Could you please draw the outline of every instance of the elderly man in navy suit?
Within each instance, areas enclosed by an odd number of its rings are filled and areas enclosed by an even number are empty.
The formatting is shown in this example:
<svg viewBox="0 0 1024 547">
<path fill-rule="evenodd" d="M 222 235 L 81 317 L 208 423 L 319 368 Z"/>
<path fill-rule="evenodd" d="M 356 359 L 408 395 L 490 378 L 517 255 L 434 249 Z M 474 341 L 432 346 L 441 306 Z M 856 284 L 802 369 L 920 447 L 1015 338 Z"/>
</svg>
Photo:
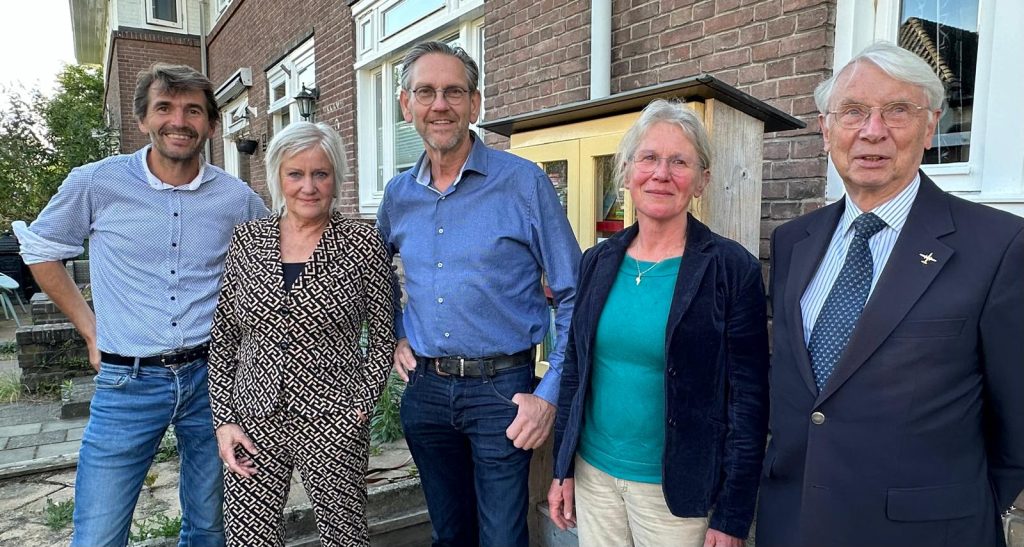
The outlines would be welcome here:
<svg viewBox="0 0 1024 547">
<path fill-rule="evenodd" d="M 945 194 L 919 168 L 924 150 L 930 148 L 943 105 L 944 88 L 929 66 L 917 56 L 892 44 L 879 43 L 867 48 L 815 91 L 825 148 L 845 185 L 844 199 L 779 227 L 772 237 L 770 292 L 774 315 L 774 352 L 771 371 L 771 437 L 764 466 L 757 526 L 757 547 L 905 546 L 910 545 L 1003 546 L 1000 517 L 1024 486 L 1024 219 Z"/>
</svg>

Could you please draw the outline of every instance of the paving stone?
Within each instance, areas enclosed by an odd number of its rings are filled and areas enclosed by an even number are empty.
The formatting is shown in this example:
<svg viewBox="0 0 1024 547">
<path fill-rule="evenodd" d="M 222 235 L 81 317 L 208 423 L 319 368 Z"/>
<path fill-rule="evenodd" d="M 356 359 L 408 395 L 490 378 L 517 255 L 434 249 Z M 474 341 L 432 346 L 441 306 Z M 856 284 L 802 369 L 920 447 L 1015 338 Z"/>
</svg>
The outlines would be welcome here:
<svg viewBox="0 0 1024 547">
<path fill-rule="evenodd" d="M 38 447 L 37 458 L 44 458 L 57 456 L 72 455 L 77 454 L 81 445 L 80 441 L 68 441 L 58 443 L 42 445 Z"/>
<path fill-rule="evenodd" d="M 4 449 L 9 438 L 5 437 L 0 437 L 0 450 Z"/>
<path fill-rule="evenodd" d="M 66 438 L 66 430 L 60 430 L 26 435 L 14 436 L 9 438 L 6 448 L 8 450 L 32 446 L 43 446 L 51 444 L 64 442 Z"/>
<path fill-rule="evenodd" d="M 87 422 L 87 419 L 73 419 L 71 420 L 63 420 L 49 421 L 42 424 L 41 432 L 58 431 L 64 431 L 76 428 L 83 428 Z"/>
<path fill-rule="evenodd" d="M 36 501 L 51 495 L 65 487 L 60 485 L 50 484 L 44 484 L 33 481 L 22 481 L 5 486 L 0 492 L 0 514 L 8 514 L 12 511 L 18 510 Z"/>
<path fill-rule="evenodd" d="M 28 461 L 33 459 L 36 447 L 34 446 L 10 450 L 6 450 L 0 451 L 0 465 L 2 465 Z"/>
<path fill-rule="evenodd" d="M 61 471 L 46 475 L 42 479 L 43 483 L 56 485 L 74 487 L 76 476 L 76 469 L 72 468 L 67 470 Z"/>
<path fill-rule="evenodd" d="M 13 437 L 38 433 L 41 431 L 42 424 L 37 422 L 35 423 L 25 423 L 18 425 L 14 425 L 0 426 L 0 437 Z"/>
<path fill-rule="evenodd" d="M 66 439 L 68 441 L 80 441 L 82 438 L 84 430 L 84 426 L 81 427 L 77 427 L 69 430 L 68 429 Z"/>
</svg>

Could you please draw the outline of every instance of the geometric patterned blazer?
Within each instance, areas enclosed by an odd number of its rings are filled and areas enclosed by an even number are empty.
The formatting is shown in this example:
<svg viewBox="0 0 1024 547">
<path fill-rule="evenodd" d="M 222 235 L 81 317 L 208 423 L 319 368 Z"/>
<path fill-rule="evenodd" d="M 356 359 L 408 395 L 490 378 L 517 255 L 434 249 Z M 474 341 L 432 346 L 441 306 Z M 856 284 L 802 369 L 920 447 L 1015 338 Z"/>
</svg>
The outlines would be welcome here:
<svg viewBox="0 0 1024 547">
<path fill-rule="evenodd" d="M 314 252 L 289 292 L 284 291 L 280 249 L 280 216 L 276 215 L 237 226 L 229 246 L 222 286 L 213 324 L 209 360 L 209 391 L 215 426 L 269 415 L 282 410 L 308 417 L 359 411 L 370 417 L 392 364 L 394 345 L 391 263 L 378 232 L 371 225 L 344 218 L 335 211 Z M 358 344 L 364 320 L 368 325 L 368 350 L 364 356 Z"/>
</svg>

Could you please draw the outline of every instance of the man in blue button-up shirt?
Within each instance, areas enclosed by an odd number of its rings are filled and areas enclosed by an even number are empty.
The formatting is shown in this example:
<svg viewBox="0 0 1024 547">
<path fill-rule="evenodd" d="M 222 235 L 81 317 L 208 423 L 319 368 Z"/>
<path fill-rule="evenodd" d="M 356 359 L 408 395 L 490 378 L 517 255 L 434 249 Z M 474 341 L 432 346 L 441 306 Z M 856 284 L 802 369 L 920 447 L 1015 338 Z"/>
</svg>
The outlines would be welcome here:
<svg viewBox="0 0 1024 547">
<path fill-rule="evenodd" d="M 541 445 L 550 433 L 557 398 L 580 251 L 550 180 L 534 163 L 487 147 L 468 127 L 479 116 L 478 66 L 463 50 L 436 41 L 415 46 L 404 59 L 400 101 L 406 121 L 412 122 L 424 141 L 425 152 L 414 167 L 389 182 L 378 215 L 378 226 L 391 253 L 400 253 L 406 274 L 407 305 L 404 312 L 396 304 L 396 330 L 400 339 L 395 354 L 395 371 L 408 382 L 401 411 L 407 442 L 418 466 L 437 545 L 527 545 L 528 469 L 532 449 Z M 550 369 L 532 392 L 532 347 L 542 341 L 551 324 L 542 282 L 543 273 L 556 305 L 556 341 L 549 355 Z"/>
<path fill-rule="evenodd" d="M 14 223 L 22 254 L 38 283 L 68 317 L 87 343 L 90 364 L 98 371 L 89 421 L 83 435 L 76 478 L 73 546 L 126 545 L 134 507 L 150 465 L 167 427 L 174 424 L 181 458 L 182 545 L 223 545 L 221 466 L 207 394 L 206 351 L 223 263 L 234 224 L 269 214 L 261 199 L 245 183 L 204 161 L 200 153 L 220 118 L 209 80 L 188 66 L 156 65 L 140 74 L 133 104 L 139 127 L 153 142 L 135 154 L 115 156 L 75 169 L 31 226 Z M 95 315 L 63 268 L 61 261 L 79 255 L 85 238 L 90 241 L 90 267 Z"/>
</svg>

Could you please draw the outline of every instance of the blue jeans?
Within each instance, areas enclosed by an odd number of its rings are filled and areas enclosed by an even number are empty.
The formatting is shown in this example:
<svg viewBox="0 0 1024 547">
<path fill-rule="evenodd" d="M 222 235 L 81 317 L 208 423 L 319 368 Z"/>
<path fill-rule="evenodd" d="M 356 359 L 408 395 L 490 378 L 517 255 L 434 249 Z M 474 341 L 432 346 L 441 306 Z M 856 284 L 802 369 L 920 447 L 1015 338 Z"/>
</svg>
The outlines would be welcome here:
<svg viewBox="0 0 1024 547">
<path fill-rule="evenodd" d="M 90 418 L 83 435 L 76 478 L 73 547 L 126 546 L 133 514 L 143 483 L 164 434 L 170 423 L 175 426 L 180 462 L 179 496 L 182 509 L 181 547 L 224 546 L 224 535 L 222 513 L 222 468 L 213 427 L 208 395 L 206 359 L 199 359 L 175 370 L 156 366 L 137 367 L 103 364 L 95 379 L 96 391 L 90 406 Z"/>
<path fill-rule="evenodd" d="M 518 406 L 510 400 L 514 394 L 531 391 L 532 367 L 528 365 L 501 371 L 492 378 L 461 378 L 440 376 L 427 366 L 421 365 L 412 372 L 403 397 L 401 417 L 407 443 L 419 471 L 433 530 L 433 545 L 451 547 L 527 547 L 528 476 L 532 452 L 516 448 L 504 434 L 516 415 Z"/>
</svg>

